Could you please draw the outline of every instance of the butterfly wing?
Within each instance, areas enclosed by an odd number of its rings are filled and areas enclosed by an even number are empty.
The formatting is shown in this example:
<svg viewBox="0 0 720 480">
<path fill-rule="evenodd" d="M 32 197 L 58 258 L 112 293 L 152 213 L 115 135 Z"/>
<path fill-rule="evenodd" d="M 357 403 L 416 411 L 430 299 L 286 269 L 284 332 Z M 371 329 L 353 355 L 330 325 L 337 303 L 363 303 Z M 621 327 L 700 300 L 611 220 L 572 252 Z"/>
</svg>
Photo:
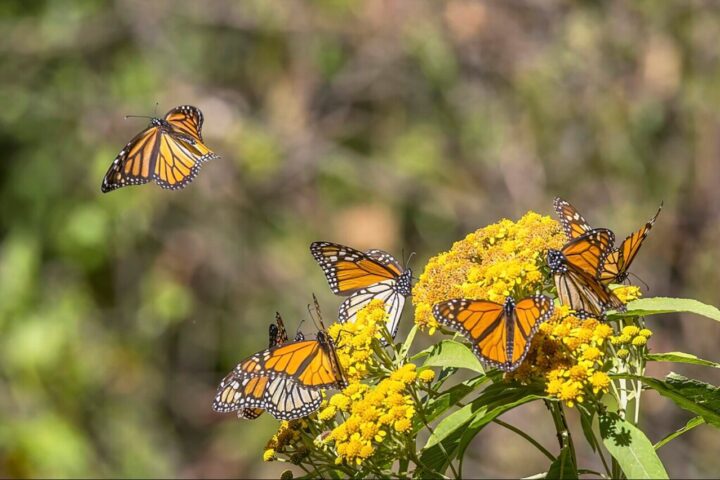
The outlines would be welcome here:
<svg viewBox="0 0 720 480">
<path fill-rule="evenodd" d="M 393 280 L 386 280 L 375 284 L 357 291 L 348 297 L 341 305 L 339 309 L 339 323 L 351 322 L 355 322 L 357 313 L 369 304 L 373 300 L 378 299 L 384 302 L 386 311 L 388 315 L 386 326 L 392 337 L 394 338 L 397 332 L 399 321 L 405 301 L 405 296 L 401 294 L 398 290 L 397 282 Z"/>
<path fill-rule="evenodd" d="M 369 255 L 346 246 L 328 242 L 313 242 L 310 247 L 311 253 L 323 270 L 332 291 L 339 295 L 349 295 L 369 286 L 386 280 L 397 279 L 403 272 L 399 267 L 391 262 L 384 263 Z"/>
<path fill-rule="evenodd" d="M 559 219 L 565 233 L 568 239 L 573 239 L 583 235 L 592 230 L 592 228 L 578 211 L 568 202 L 556 196 L 553 203 L 554 209 Z"/>
<path fill-rule="evenodd" d="M 153 168 L 153 179 L 163 188 L 175 190 L 184 188 L 188 184 L 197 176 L 202 163 L 210 159 L 218 157 L 201 142 L 197 141 L 190 142 L 186 136 L 163 132 L 157 152 L 158 156 Z"/>
<path fill-rule="evenodd" d="M 536 295 L 536 296 L 524 298 L 516 303 L 514 311 L 513 320 L 512 338 L 508 342 L 508 352 L 507 356 L 510 362 L 507 366 L 508 371 L 514 370 L 521 364 L 530 348 L 532 339 L 541 324 L 549 319 L 553 312 L 554 306 L 551 299 L 542 295 Z"/>
<path fill-rule="evenodd" d="M 281 376 L 273 377 L 268 376 L 246 377 L 239 377 L 232 374 L 221 383 L 213 403 L 213 410 L 220 412 L 229 412 L 237 410 L 239 418 L 248 419 L 254 419 L 266 411 L 278 419 L 289 420 L 307 416 L 318 409 L 322 400 L 322 395 L 319 390 L 306 388 L 296 382 L 291 378 Z"/>
<path fill-rule="evenodd" d="M 288 336 L 281 315 L 276 311 L 275 324 L 270 324 L 270 343 L 269 348 L 280 346 L 288 342 Z"/>
<path fill-rule="evenodd" d="M 599 228 L 591 231 L 566 243 L 562 250 L 562 253 L 568 266 L 593 278 L 598 277 L 603 269 L 604 263 L 614 244 L 614 233 L 607 229 Z"/>
<path fill-rule="evenodd" d="M 507 354 L 507 319 L 504 313 L 503 305 L 484 300 L 453 299 L 433 306 L 433 313 L 438 322 L 451 328 L 463 334 L 471 343 L 474 353 L 484 362 L 502 369 L 512 362 Z"/>
<path fill-rule="evenodd" d="M 204 119 L 202 112 L 196 107 L 188 105 L 183 105 L 174 108 L 167 112 L 164 118 L 173 128 L 177 132 L 190 136 L 195 140 L 201 143 L 203 142 L 201 131 Z"/>
<path fill-rule="evenodd" d="M 618 297 L 597 280 L 572 270 L 562 273 L 555 273 L 554 280 L 560 301 L 575 311 L 577 316 L 581 318 L 593 317 L 602 318 L 607 310 L 612 309 L 623 311 L 625 307 Z"/>
<path fill-rule="evenodd" d="M 161 136 L 159 127 L 151 126 L 137 135 L 122 149 L 109 168 L 102 182 L 101 191 L 105 193 L 129 185 L 138 185 L 146 183 L 153 179 L 154 165 L 160 143 Z"/>
<path fill-rule="evenodd" d="M 599 278 L 605 284 L 622 282 L 627 278 L 628 268 L 633 261 L 649 232 L 652 228 L 662 208 L 662 203 L 658 210 L 652 219 L 651 219 L 638 230 L 629 235 L 622 243 L 618 249 L 612 251 L 608 256 L 604 263 L 604 268 Z"/>
</svg>

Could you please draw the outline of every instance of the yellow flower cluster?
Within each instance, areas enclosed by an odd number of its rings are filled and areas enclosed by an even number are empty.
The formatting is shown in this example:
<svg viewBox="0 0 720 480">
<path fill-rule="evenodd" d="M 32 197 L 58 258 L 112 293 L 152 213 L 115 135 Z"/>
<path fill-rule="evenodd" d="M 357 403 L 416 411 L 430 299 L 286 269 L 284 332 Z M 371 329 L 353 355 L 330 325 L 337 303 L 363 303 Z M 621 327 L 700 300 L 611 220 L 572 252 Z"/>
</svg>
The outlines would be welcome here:
<svg viewBox="0 0 720 480">
<path fill-rule="evenodd" d="M 346 420 L 332 430 L 323 441 L 334 444 L 337 456 L 336 463 L 344 462 L 359 464 L 374 454 L 387 437 L 408 432 L 412 427 L 412 420 L 415 414 L 415 408 L 406 388 L 417 379 L 415 364 L 406 364 L 381 381 L 374 387 L 356 382 L 349 385 L 346 389 L 330 398 L 328 404 L 318 415 L 318 420 L 327 421 L 334 419 L 337 413 L 341 413 Z"/>
<path fill-rule="evenodd" d="M 612 344 L 617 347 L 616 354 L 618 358 L 625 359 L 629 356 L 633 347 L 637 349 L 644 347 L 647 343 L 648 338 L 652 335 L 652 331 L 646 328 L 641 328 L 634 325 L 628 325 L 623 327 L 619 335 L 613 336 L 611 339 Z"/>
<path fill-rule="evenodd" d="M 385 326 L 388 317 L 383 301 L 375 299 L 357 313 L 355 322 L 337 323 L 330 326 L 328 330 L 329 335 L 336 340 L 336 349 L 339 360 L 346 374 L 349 381 L 356 381 L 364 378 L 375 365 L 376 361 L 373 355 L 372 341 L 382 337 L 381 329 Z"/>
<path fill-rule="evenodd" d="M 516 371 L 509 374 L 507 378 L 526 383 L 539 379 L 545 383 L 547 394 L 564 402 L 570 407 L 583 402 L 588 394 L 600 396 L 608 392 L 610 385 L 610 378 L 603 369 L 608 348 L 614 332 L 611 326 L 592 318 L 580 319 L 573 315 L 569 315 L 567 306 L 559 306 L 551 319 L 542 325 L 534 338 L 527 358 Z"/>
<path fill-rule="evenodd" d="M 297 419 L 299 420 L 282 421 L 278 430 L 268 442 L 263 453 L 263 461 L 274 461 L 277 457 L 277 453 L 285 453 L 291 450 L 293 453 L 292 457 L 298 460 L 307 455 L 307 450 L 300 440 L 301 434 L 301 430 L 308 428 L 308 422 L 304 419 Z"/>
<path fill-rule="evenodd" d="M 626 304 L 641 297 L 642 293 L 638 286 L 630 285 L 621 285 L 616 287 L 612 290 L 615 295 L 624 303 Z"/>
<path fill-rule="evenodd" d="M 501 304 L 509 294 L 519 298 L 536 293 L 543 288 L 543 276 L 541 270 L 545 262 L 545 252 L 550 248 L 560 249 L 566 240 L 558 222 L 549 217 L 529 212 L 516 222 L 506 219 L 473 232 L 454 244 L 451 249 L 430 259 L 413 290 L 413 302 L 415 306 L 415 321 L 417 325 L 428 330 L 431 335 L 438 326 L 432 315 L 432 305 L 453 298 L 487 299 Z"/>
</svg>

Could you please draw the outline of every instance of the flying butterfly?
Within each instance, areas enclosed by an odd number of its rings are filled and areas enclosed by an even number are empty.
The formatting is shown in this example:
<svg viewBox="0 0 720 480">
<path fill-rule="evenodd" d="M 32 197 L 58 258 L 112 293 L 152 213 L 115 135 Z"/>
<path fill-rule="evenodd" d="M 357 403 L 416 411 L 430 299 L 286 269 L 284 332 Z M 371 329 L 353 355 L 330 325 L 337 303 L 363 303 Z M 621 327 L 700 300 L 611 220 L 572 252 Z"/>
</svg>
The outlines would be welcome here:
<svg viewBox="0 0 720 480">
<path fill-rule="evenodd" d="M 276 312 L 275 322 L 269 325 L 269 348 L 278 347 L 288 342 L 288 336 L 280 313 Z M 260 416 L 265 411 L 261 408 L 242 408 L 237 411 L 238 417 L 244 419 L 254 419 Z M 226 384 L 236 381 L 233 371 L 222 381 Z M 298 330 L 295 337 L 295 341 L 299 341 L 304 340 L 304 335 Z M 318 391 L 311 391 L 311 396 L 320 395 Z M 243 383 L 241 378 L 240 383 Z"/>
<path fill-rule="evenodd" d="M 614 240 L 614 235 L 609 229 L 594 229 L 566 243 L 562 250 L 549 249 L 547 256 L 547 262 L 554 279 L 560 301 L 573 309 L 580 318 L 585 318 L 590 316 L 603 317 L 608 309 L 624 310 L 624 305 L 606 286 L 599 282 L 598 277 L 604 266 L 605 260 L 611 251 Z"/>
<path fill-rule="evenodd" d="M 507 297 L 504 305 L 486 300 L 453 299 L 433 306 L 433 313 L 438 322 L 458 331 L 470 340 L 474 352 L 480 360 L 504 371 L 513 371 L 521 364 L 530 348 L 532 339 L 541 324 L 550 318 L 554 308 L 552 300 L 544 295 L 538 295 L 515 301 L 512 296 Z"/>
<path fill-rule="evenodd" d="M 655 215 L 638 230 L 629 235 L 619 246 L 610 252 L 604 262 L 604 269 L 598 273 L 599 280 L 606 285 L 613 283 L 622 283 L 627 279 L 629 267 L 639 251 L 645 239 L 652 228 L 663 206 L 662 202 Z M 588 232 L 593 229 L 578 211 L 568 202 L 556 196 L 553 204 L 567 237 L 572 240 Z"/>
<path fill-rule="evenodd" d="M 219 157 L 204 144 L 201 133 L 203 118 L 201 111 L 194 106 L 184 105 L 173 108 L 162 118 L 152 118 L 149 126 L 129 142 L 120 152 L 111 165 L 102 181 L 101 190 L 104 193 L 126 186 L 144 184 L 152 180 L 163 188 L 175 190 L 183 188 L 193 180 L 204 162 Z"/>
<path fill-rule="evenodd" d="M 220 412 L 228 412 L 240 409 L 263 409 L 277 419 L 288 420 L 304 417 L 319 409 L 321 401 L 320 390 L 329 388 L 342 389 L 348 384 L 337 356 L 333 340 L 328 335 L 323 328 L 318 332 L 315 340 L 299 340 L 273 347 L 255 354 L 244 360 L 221 382 L 213 403 L 213 410 Z M 319 316 L 319 308 L 315 299 L 316 310 Z"/>
<path fill-rule="evenodd" d="M 348 297 L 339 307 L 339 319 L 341 323 L 354 322 L 358 312 L 374 299 L 383 300 L 388 315 L 387 328 L 393 338 L 397 332 L 401 313 L 407 296 L 411 295 L 412 270 L 403 268 L 393 256 L 381 250 L 373 249 L 365 253 L 343 245 L 327 242 L 313 242 L 310 246 L 311 253 L 324 272 L 331 289 L 335 294 Z"/>
</svg>

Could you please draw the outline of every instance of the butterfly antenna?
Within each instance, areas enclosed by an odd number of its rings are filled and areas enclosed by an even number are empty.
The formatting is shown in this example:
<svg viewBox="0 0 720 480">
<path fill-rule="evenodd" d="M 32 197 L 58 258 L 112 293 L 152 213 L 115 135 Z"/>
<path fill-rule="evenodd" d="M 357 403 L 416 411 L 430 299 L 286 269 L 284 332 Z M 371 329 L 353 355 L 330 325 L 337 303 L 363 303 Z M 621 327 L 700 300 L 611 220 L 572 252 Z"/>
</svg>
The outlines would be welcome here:
<svg viewBox="0 0 720 480">
<path fill-rule="evenodd" d="M 636 274 L 632 272 L 629 272 L 630 276 L 631 275 L 642 283 L 647 291 L 649 292 L 650 290 L 650 288 L 648 284 L 641 278 Z"/>
<path fill-rule="evenodd" d="M 323 323 L 322 316 L 320 308 L 319 303 L 315 294 L 313 292 L 313 299 L 315 311 L 320 325 L 322 330 L 326 329 Z"/>
<path fill-rule="evenodd" d="M 410 253 L 407 259 L 405 266 L 406 270 L 408 268 L 411 261 L 414 256 L 415 256 L 416 252 L 414 252 L 414 251 Z"/>
<path fill-rule="evenodd" d="M 299 323 L 298 324 L 296 331 L 296 336 L 295 334 L 296 338 L 300 332 L 300 328 L 305 319 L 301 319 Z"/>
<path fill-rule="evenodd" d="M 160 103 L 156 101 L 154 111 L 154 116 L 157 116 L 157 111 L 159 104 Z"/>
<path fill-rule="evenodd" d="M 152 119 L 155 117 L 140 115 L 125 115 L 124 119 L 133 118 L 139 118 Z"/>
</svg>

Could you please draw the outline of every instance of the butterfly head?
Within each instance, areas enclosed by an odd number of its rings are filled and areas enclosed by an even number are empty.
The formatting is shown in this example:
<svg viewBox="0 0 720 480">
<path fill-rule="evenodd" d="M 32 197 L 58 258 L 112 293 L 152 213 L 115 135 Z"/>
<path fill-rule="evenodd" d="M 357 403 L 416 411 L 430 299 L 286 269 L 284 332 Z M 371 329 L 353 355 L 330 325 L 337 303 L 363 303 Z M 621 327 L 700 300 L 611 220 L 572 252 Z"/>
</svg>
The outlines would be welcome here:
<svg viewBox="0 0 720 480">
<path fill-rule="evenodd" d="M 547 256 L 547 263 L 550 269 L 552 274 L 561 274 L 567 272 L 567 267 L 564 256 L 560 251 L 553 249 L 549 249 Z"/>
<path fill-rule="evenodd" d="M 515 299 L 511 296 L 507 296 L 504 305 L 504 310 L 506 315 L 510 318 L 515 308 L 516 304 Z"/>
<path fill-rule="evenodd" d="M 276 324 L 271 323 L 269 327 L 269 348 L 273 348 L 273 347 L 277 346 L 277 341 L 279 330 Z"/>
<path fill-rule="evenodd" d="M 402 295 L 407 297 L 411 295 L 412 289 L 412 269 L 407 269 L 397 278 L 397 291 Z"/>
</svg>

